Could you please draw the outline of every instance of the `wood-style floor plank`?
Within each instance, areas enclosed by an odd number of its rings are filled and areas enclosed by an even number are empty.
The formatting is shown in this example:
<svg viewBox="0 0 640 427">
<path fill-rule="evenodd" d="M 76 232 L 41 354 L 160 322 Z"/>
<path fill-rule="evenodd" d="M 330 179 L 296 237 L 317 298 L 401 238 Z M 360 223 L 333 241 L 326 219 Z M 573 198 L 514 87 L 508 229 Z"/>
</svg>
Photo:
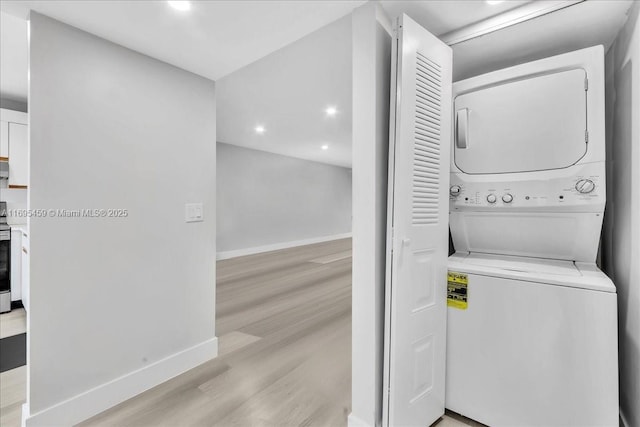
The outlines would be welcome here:
<svg viewBox="0 0 640 427">
<path fill-rule="evenodd" d="M 329 255 L 314 259 L 311 260 L 311 262 L 325 264 L 341 260 L 347 259 L 351 259 L 353 251 L 349 250 Z"/>
<path fill-rule="evenodd" d="M 0 339 L 24 333 L 26 332 L 26 312 L 23 307 L 19 309 L 16 309 L 4 314 L 0 315 Z"/>
<path fill-rule="evenodd" d="M 225 356 L 246 346 L 262 338 L 255 336 L 247 334 L 238 331 L 234 331 L 219 337 L 218 352 L 219 356 Z"/>
<path fill-rule="evenodd" d="M 17 368 L 0 373 L 0 425 L 4 427 L 15 426 L 21 426 L 22 405 L 26 400 L 26 366 L 22 366 Z"/>
</svg>

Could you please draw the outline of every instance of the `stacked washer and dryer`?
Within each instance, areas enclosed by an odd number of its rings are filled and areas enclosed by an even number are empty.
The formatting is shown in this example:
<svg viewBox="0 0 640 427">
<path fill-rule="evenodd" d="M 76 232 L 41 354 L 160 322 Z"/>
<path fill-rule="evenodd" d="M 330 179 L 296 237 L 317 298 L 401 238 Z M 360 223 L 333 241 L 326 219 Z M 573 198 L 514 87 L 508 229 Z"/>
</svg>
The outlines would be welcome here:
<svg viewBox="0 0 640 427">
<path fill-rule="evenodd" d="M 451 155 L 450 228 L 456 253 L 449 258 L 446 402 L 447 409 L 492 426 L 618 426 L 617 302 L 615 285 L 595 266 L 605 206 L 605 131 L 604 48 L 598 46 L 508 68 L 455 83 L 453 87 L 455 123 L 455 137 Z"/>
</svg>

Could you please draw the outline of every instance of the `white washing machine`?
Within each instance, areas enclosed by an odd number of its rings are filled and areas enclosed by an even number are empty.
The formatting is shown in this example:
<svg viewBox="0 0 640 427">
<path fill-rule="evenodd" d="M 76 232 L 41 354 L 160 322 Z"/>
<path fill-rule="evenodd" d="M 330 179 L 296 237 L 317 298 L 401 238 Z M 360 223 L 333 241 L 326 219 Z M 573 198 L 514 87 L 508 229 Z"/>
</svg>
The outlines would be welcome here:
<svg viewBox="0 0 640 427">
<path fill-rule="evenodd" d="M 449 260 L 446 396 L 446 408 L 491 426 L 618 426 L 617 307 L 615 286 L 595 265 L 605 205 L 604 50 L 598 46 L 501 70 L 455 83 L 453 88 L 456 137 L 451 152 L 450 227 L 456 252 Z"/>
<path fill-rule="evenodd" d="M 450 258 L 449 270 L 464 276 L 467 294 L 465 310 L 448 308 L 448 331 L 446 387 L 446 406 L 451 410 L 490 426 L 613 426 L 618 424 L 617 337 L 616 293 L 612 282 L 592 264 L 566 261 L 544 261 L 519 257 L 456 254 Z"/>
</svg>

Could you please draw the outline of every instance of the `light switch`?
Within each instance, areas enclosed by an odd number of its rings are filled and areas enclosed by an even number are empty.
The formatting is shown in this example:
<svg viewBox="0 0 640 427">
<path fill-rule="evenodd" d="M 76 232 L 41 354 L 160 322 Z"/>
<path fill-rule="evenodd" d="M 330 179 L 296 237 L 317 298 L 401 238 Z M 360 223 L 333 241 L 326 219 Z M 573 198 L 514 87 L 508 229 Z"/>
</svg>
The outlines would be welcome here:
<svg viewBox="0 0 640 427">
<path fill-rule="evenodd" d="M 185 205 L 185 222 L 201 222 L 204 220 L 203 215 L 203 203 L 190 203 Z"/>
</svg>

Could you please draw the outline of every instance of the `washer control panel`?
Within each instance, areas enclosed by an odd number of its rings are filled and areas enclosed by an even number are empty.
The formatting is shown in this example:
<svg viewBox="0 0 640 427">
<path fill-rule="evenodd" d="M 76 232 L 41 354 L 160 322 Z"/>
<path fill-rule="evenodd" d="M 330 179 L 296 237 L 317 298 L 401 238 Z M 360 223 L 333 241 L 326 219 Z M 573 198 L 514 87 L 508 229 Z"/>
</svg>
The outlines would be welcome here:
<svg viewBox="0 0 640 427">
<path fill-rule="evenodd" d="M 498 175 L 485 176 L 481 177 L 459 173 L 451 173 L 450 202 L 450 211 L 463 210 L 479 210 L 503 208 L 516 211 L 578 211 L 603 209 L 605 202 L 605 188 L 604 163 L 600 172 L 599 164 L 590 164 L 581 168 L 581 174 L 565 177 L 550 177 L 546 179 L 539 179 L 503 181 L 491 181 L 486 178 L 502 178 Z M 539 172 L 528 176 L 540 177 L 543 173 Z"/>
</svg>

